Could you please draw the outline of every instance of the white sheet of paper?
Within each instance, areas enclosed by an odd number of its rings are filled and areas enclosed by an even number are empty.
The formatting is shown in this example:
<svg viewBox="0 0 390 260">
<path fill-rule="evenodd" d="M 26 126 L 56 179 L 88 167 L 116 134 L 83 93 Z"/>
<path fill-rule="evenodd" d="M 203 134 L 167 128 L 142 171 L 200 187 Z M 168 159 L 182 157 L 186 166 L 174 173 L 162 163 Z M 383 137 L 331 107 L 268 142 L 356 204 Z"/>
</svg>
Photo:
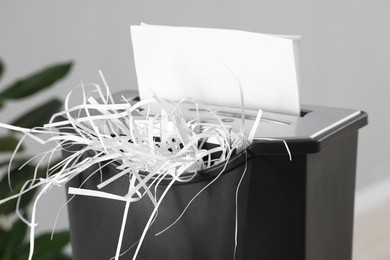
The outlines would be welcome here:
<svg viewBox="0 0 390 260">
<path fill-rule="evenodd" d="M 243 88 L 245 107 L 249 109 L 261 109 L 272 112 L 298 115 L 300 111 L 299 104 L 299 94 L 295 44 L 298 37 L 281 36 L 261 34 L 234 30 L 146 25 L 131 26 L 131 33 L 139 91 L 141 99 L 152 96 L 154 92 L 157 96 L 177 101 L 185 97 L 191 97 L 205 104 L 241 107 L 238 80 Z"/>
</svg>

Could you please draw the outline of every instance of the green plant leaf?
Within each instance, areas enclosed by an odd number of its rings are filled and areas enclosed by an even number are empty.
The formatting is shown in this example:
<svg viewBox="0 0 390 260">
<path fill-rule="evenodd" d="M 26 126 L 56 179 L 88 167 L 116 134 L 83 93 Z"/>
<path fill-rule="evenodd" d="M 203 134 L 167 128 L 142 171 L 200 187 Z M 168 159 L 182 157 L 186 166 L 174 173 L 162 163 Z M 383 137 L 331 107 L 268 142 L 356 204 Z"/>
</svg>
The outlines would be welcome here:
<svg viewBox="0 0 390 260">
<path fill-rule="evenodd" d="M 0 227 L 0 259 L 2 259 L 2 257 L 1 256 L 5 254 L 4 253 L 6 246 L 8 238 L 8 235 L 9 231 L 4 230 Z"/>
<path fill-rule="evenodd" d="M 7 87 L 6 87 L 4 91 L 0 93 L 0 100 L 13 99 L 20 99 L 29 96 L 38 92 L 53 85 L 57 81 L 61 79 L 66 76 L 72 67 L 72 63 L 65 63 L 63 64 L 58 64 L 44 69 L 36 73 L 25 78 L 19 80 Z"/>
<path fill-rule="evenodd" d="M 35 239 L 35 243 L 34 254 L 33 259 L 46 260 L 58 259 L 56 258 L 64 255 L 60 252 L 62 252 L 64 248 L 70 241 L 70 236 L 68 231 L 62 231 L 60 232 L 56 232 L 53 237 L 53 240 L 51 240 L 51 233 L 42 234 Z M 29 245 L 22 250 L 20 256 L 16 259 L 24 260 L 28 258 L 29 250 Z M 65 259 L 63 258 L 58 258 L 59 259 Z"/>
<path fill-rule="evenodd" d="M 15 148 L 19 142 L 19 139 L 11 135 L 7 135 L 5 136 L 1 136 L 0 139 L 0 152 L 13 152 Z M 21 146 L 19 150 L 19 151 L 23 151 L 23 147 Z"/>
<path fill-rule="evenodd" d="M 27 165 L 20 169 L 19 171 L 17 167 L 12 169 L 10 175 L 11 179 L 11 183 L 13 191 L 11 191 L 9 187 L 8 176 L 7 174 L 1 179 L 0 184 L 0 199 L 4 199 L 9 197 L 19 192 L 24 184 L 29 180 L 33 178 L 35 167 L 32 165 Z M 0 206 L 0 214 L 9 214 L 14 212 L 16 207 L 16 199 L 14 199 L 4 203 Z M 25 208 L 32 200 L 37 190 L 33 190 L 23 195 L 20 204 L 21 209 Z M 39 169 L 37 173 L 37 179 L 41 178 L 46 176 L 46 169 Z"/>
<path fill-rule="evenodd" d="M 61 107 L 62 107 L 62 102 L 57 99 L 53 99 L 35 108 L 29 112 L 13 121 L 11 124 L 12 125 L 18 126 L 26 128 L 32 128 L 40 126 L 42 126 L 46 123 L 48 123 L 51 117 L 54 113 L 58 112 Z"/>
<path fill-rule="evenodd" d="M 13 225 L 10 231 L 8 231 L 5 235 L 6 239 L 5 243 L 3 259 L 13 259 L 15 258 L 15 254 L 20 251 L 20 247 L 23 241 L 26 234 L 27 229 L 27 225 L 23 222 L 21 220 L 17 220 Z"/>
<path fill-rule="evenodd" d="M 0 58 L 0 77 L 1 79 L 4 70 L 4 66 L 2 61 Z"/>
<path fill-rule="evenodd" d="M 16 160 L 12 166 L 10 176 L 11 178 L 12 192 L 9 187 L 8 175 L 6 173 L 0 181 L 0 200 L 7 198 L 19 192 L 24 184 L 28 181 L 32 179 L 35 170 L 35 166 L 31 164 L 26 164 L 23 168 L 19 169 L 22 164 L 23 166 L 23 160 Z M 16 199 L 4 203 L 0 205 L 0 214 L 9 214 L 14 212 L 16 207 Z M 33 199 L 35 195 L 37 190 L 35 189 L 23 195 L 20 204 L 20 209 L 25 209 Z M 38 169 L 36 180 L 37 182 L 41 178 L 45 178 L 47 173 L 47 167 L 43 167 Z M 52 161 L 51 166 L 56 164 L 60 161 Z"/>
</svg>

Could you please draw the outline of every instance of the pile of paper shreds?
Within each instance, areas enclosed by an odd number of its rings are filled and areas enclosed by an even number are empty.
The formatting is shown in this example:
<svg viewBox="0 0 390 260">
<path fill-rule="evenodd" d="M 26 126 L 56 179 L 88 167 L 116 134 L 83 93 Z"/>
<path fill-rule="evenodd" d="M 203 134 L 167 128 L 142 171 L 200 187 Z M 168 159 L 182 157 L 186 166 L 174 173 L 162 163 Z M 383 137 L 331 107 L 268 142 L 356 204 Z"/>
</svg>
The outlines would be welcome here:
<svg viewBox="0 0 390 260">
<path fill-rule="evenodd" d="M 34 233 L 36 225 L 36 206 L 41 196 L 52 187 L 65 184 L 74 177 L 90 167 L 97 164 L 100 169 L 108 164 L 114 165 L 118 171 L 116 175 L 100 183 L 96 190 L 84 189 L 82 185 L 77 188 L 69 188 L 68 193 L 77 195 L 92 196 L 124 201 L 125 206 L 121 231 L 118 235 L 118 244 L 115 258 L 118 259 L 121 253 L 122 240 L 130 204 L 135 203 L 146 195 L 154 205 L 154 209 L 140 238 L 134 258 L 136 257 L 145 235 L 157 214 L 158 208 L 164 197 L 174 183 L 190 181 L 201 170 L 220 163 L 227 164 L 233 154 L 245 149 L 252 139 L 261 117 L 261 110 L 249 137 L 244 134 L 242 129 L 233 129 L 223 123 L 210 107 L 188 99 L 176 103 L 154 97 L 131 104 L 124 96 L 120 103 L 115 103 L 104 79 L 105 86 L 104 92 L 97 84 L 83 84 L 68 94 L 63 111 L 54 115 L 49 123 L 40 128 L 26 129 L 0 123 L 1 127 L 19 131 L 42 144 L 53 143 L 53 148 L 36 156 L 33 160 L 38 160 L 37 168 L 47 163 L 47 178 L 32 179 L 24 185 L 19 193 L 0 202 L 0 204 L 12 199 L 20 200 L 24 194 L 33 189 L 40 188 L 33 207 L 31 219 L 26 221 L 16 208 L 17 215 L 31 228 L 30 237 L 30 259 L 32 259 L 34 247 Z M 118 180 L 122 176 L 128 176 L 129 184 L 128 194 L 121 196 L 100 191 L 104 187 Z M 82 149 L 75 151 L 55 165 L 50 165 L 54 154 L 74 144 L 81 145 Z M 157 196 L 150 187 L 158 185 L 163 180 L 171 180 L 162 195 Z M 189 104 L 194 107 L 196 116 L 192 118 L 185 118 L 182 112 L 182 106 Z M 83 99 L 82 103 L 73 107 L 69 105 L 75 93 L 81 91 Z M 213 142 L 212 148 L 205 149 L 208 142 Z M 87 158 L 79 159 L 86 153 L 91 153 Z M 213 182 L 222 174 L 223 170 L 209 183 Z M 202 117 L 197 112 L 202 110 Z M 93 174 L 101 174 L 100 170 Z M 207 113 L 207 120 L 203 117 Z"/>
</svg>

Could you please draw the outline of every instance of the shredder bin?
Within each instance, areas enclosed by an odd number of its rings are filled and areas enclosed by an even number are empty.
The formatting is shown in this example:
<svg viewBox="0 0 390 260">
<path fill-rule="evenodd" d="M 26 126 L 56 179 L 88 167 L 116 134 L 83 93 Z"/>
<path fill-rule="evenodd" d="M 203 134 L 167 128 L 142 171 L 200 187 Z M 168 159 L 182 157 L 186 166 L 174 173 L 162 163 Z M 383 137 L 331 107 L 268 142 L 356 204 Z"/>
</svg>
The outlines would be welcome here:
<svg viewBox="0 0 390 260">
<path fill-rule="evenodd" d="M 143 242 L 137 259 L 178 259 L 195 260 L 233 259 L 235 240 L 236 206 L 235 199 L 236 187 L 245 170 L 245 175 L 239 189 L 237 215 L 238 230 L 236 259 L 249 260 L 254 259 L 351 260 L 352 246 L 353 219 L 356 161 L 358 130 L 367 124 L 367 114 L 361 111 L 315 106 L 302 106 L 302 115 L 297 117 L 265 113 L 265 117 L 274 117 L 276 122 L 283 122 L 288 124 L 273 123 L 267 120 L 261 122 L 254 142 L 245 150 L 232 158 L 221 176 L 198 196 L 178 222 L 160 235 L 155 235 L 173 222 L 182 212 L 194 195 L 212 180 L 222 170 L 222 166 L 218 165 L 202 172 L 190 182 L 173 184 L 159 208 L 157 217 L 151 226 Z M 79 260 L 90 259 L 109 259 L 115 255 L 124 209 L 124 202 L 85 196 L 74 196 L 68 204 L 68 209 L 73 259 Z M 132 259 L 136 246 L 132 247 L 139 239 L 153 208 L 149 199 L 145 197 L 139 201 L 131 204 L 122 245 L 122 251 L 128 250 L 120 259 Z M 128 190 L 128 178 L 122 177 L 123 181 L 118 181 L 105 187 L 104 191 L 124 196 Z M 97 169 L 92 167 L 71 180 L 67 186 L 78 187 Z M 83 184 L 83 188 L 94 189 L 101 182 L 100 174 L 95 174 Z M 110 165 L 103 168 L 103 180 L 115 175 L 116 169 Z M 290 161 L 282 139 L 286 141 L 293 157 Z M 273 138 L 273 140 L 264 140 L 259 137 Z M 63 151 L 64 157 L 72 151 Z M 79 149 L 75 144 L 72 149 Z"/>
</svg>

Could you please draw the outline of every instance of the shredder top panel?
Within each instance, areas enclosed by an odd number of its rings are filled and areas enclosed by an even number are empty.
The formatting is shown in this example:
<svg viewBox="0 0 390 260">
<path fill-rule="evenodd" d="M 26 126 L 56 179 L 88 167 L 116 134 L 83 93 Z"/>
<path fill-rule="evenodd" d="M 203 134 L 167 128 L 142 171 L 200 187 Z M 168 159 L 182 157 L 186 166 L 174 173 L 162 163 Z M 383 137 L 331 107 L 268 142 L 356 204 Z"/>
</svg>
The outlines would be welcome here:
<svg viewBox="0 0 390 260">
<path fill-rule="evenodd" d="M 286 141 L 289 147 L 293 153 L 315 153 L 341 138 L 346 136 L 367 124 L 367 114 L 359 110 L 309 105 L 301 105 L 301 115 L 297 116 L 275 113 L 264 111 L 259 125 L 256 132 L 252 148 L 260 153 L 286 153 L 285 147 L 280 145 L 282 140 Z M 221 120 L 234 129 L 240 129 L 241 120 L 241 109 L 236 107 L 222 107 L 212 106 Z M 125 90 L 113 94 L 114 100 L 119 103 L 124 97 L 128 102 L 133 103 L 138 101 L 138 92 L 133 90 Z M 245 112 L 245 132 L 249 133 L 252 128 L 258 111 L 246 109 Z M 197 111 L 193 104 L 184 104 L 181 108 L 187 118 L 195 118 Z M 261 149 L 257 149 L 259 147 L 261 143 Z M 202 110 L 197 112 L 201 114 Z"/>
</svg>

